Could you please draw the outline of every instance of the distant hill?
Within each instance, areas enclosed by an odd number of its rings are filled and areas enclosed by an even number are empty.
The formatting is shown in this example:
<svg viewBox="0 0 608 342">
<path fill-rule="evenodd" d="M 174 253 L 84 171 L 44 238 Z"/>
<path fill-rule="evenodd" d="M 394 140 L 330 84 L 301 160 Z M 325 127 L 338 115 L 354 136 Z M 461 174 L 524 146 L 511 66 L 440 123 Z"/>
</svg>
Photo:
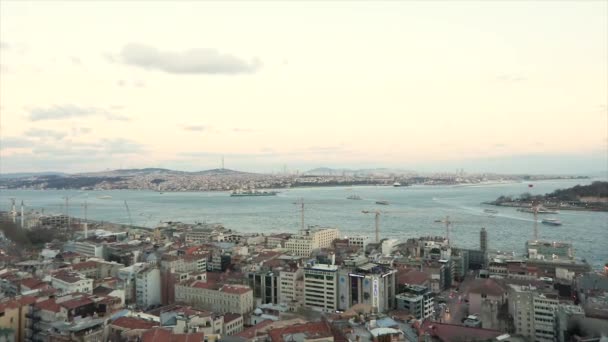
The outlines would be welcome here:
<svg viewBox="0 0 608 342">
<path fill-rule="evenodd" d="M 351 176 L 360 176 L 379 175 L 383 176 L 400 175 L 413 175 L 417 174 L 415 171 L 398 169 L 384 168 L 356 169 L 339 168 L 335 169 L 326 167 L 321 167 L 306 171 L 303 175 L 314 175 L 321 176 L 325 175 L 338 176 L 344 175 Z"/>
<path fill-rule="evenodd" d="M 31 177 L 52 176 L 66 176 L 69 174 L 58 172 L 32 172 L 30 173 L 10 173 L 0 174 L 0 179 L 10 179 L 27 178 Z"/>
<path fill-rule="evenodd" d="M 552 199 L 564 200 L 569 201 L 574 201 L 578 200 L 582 197 L 591 197 L 599 199 L 608 198 L 608 182 L 600 181 L 596 181 L 591 184 L 583 186 L 579 185 L 566 189 L 559 189 L 549 194 L 545 194 L 545 198 Z"/>
</svg>

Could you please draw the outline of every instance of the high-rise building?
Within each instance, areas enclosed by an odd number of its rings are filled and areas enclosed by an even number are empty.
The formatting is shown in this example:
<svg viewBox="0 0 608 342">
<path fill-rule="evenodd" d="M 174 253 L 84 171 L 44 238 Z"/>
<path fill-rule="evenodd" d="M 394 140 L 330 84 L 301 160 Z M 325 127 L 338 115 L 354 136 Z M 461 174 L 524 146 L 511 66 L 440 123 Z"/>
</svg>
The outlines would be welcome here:
<svg viewBox="0 0 608 342">
<path fill-rule="evenodd" d="M 533 341 L 544 342 L 554 341 L 556 337 L 555 332 L 555 312 L 560 302 L 558 296 L 555 292 L 537 288 L 530 286 L 521 286 L 511 284 L 509 291 L 509 313 L 513 316 L 516 333 L 521 335 Z"/>
<path fill-rule="evenodd" d="M 338 297 L 338 309 L 345 310 L 357 304 L 364 304 L 370 306 L 374 312 L 385 312 L 394 308 L 395 303 L 396 281 L 396 270 L 370 262 L 358 263 L 353 265 L 349 265 L 352 259 L 345 262 L 345 267 L 339 270 Z"/>
<path fill-rule="evenodd" d="M 337 285 L 338 271 L 338 267 L 334 265 L 316 264 L 318 265 L 309 265 L 304 268 L 304 305 L 319 311 L 331 312 L 337 309 L 337 303 L 336 299 L 338 291 Z"/>
<path fill-rule="evenodd" d="M 485 228 L 481 228 L 480 235 L 480 248 L 484 253 L 487 252 L 488 244 L 488 239 L 487 232 Z"/>
<path fill-rule="evenodd" d="M 288 304 L 299 303 L 303 303 L 303 274 L 304 276 L 303 268 L 294 266 L 292 267 L 284 267 L 279 272 L 279 299 L 280 303 Z"/>
<path fill-rule="evenodd" d="M 144 308 L 161 303 L 161 274 L 158 267 L 148 266 L 138 270 L 135 279 L 135 288 L 136 302 L 139 307 Z"/>
<path fill-rule="evenodd" d="M 406 310 L 417 319 L 423 319 L 432 316 L 434 312 L 434 295 L 426 286 L 412 285 L 407 285 L 404 292 L 395 296 L 396 300 L 397 310 Z"/>
<path fill-rule="evenodd" d="M 256 272 L 251 272 L 247 274 L 248 283 L 253 291 L 254 298 L 259 301 L 260 304 L 278 304 L 279 300 L 279 274 L 271 271 L 260 271 Z"/>
</svg>

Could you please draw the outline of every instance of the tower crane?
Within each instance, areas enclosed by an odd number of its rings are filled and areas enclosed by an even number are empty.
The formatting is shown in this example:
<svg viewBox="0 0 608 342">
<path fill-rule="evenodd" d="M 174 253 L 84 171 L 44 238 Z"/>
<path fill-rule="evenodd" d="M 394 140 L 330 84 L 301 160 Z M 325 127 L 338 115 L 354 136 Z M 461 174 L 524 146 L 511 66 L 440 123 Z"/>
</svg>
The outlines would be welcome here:
<svg viewBox="0 0 608 342">
<path fill-rule="evenodd" d="M 124 202 L 125 206 L 128 216 L 131 228 L 133 228 L 133 223 L 131 213 L 128 205 L 126 199 Z"/>
<path fill-rule="evenodd" d="M 362 213 L 367 214 L 374 214 L 375 224 L 375 242 L 379 244 L 380 238 L 379 236 L 380 232 L 380 218 L 381 214 L 400 213 L 408 213 L 404 211 L 393 211 L 373 210 L 362 210 Z"/>
</svg>

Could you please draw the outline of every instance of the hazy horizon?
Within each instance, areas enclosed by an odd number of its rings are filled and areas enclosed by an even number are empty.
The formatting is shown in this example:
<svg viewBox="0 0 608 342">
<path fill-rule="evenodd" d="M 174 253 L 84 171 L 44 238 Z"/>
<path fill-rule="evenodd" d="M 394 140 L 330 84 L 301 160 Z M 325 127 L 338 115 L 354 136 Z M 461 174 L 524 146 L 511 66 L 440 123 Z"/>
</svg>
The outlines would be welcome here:
<svg viewBox="0 0 608 342">
<path fill-rule="evenodd" d="M 345 168 L 397 168 L 425 172 L 452 172 L 458 168 L 470 172 L 550 174 L 583 174 L 607 172 L 608 160 L 608 2 L 291 2 L 53 2 L 0 2 L 0 173 L 53 171 L 73 173 L 111 169 L 157 167 L 189 171 L 217 168 L 223 155 L 227 168 L 256 172 L 277 172 L 284 168 L 303 171 L 318 167 Z"/>
</svg>

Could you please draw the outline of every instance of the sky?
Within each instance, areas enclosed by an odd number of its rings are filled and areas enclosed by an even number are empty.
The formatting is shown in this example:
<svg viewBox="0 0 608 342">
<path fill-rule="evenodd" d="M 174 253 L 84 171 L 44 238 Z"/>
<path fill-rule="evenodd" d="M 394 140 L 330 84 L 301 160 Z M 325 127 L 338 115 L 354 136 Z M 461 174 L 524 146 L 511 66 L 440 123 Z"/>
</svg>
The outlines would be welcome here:
<svg viewBox="0 0 608 342">
<path fill-rule="evenodd" d="M 348 2 L 294 1 L 290 2 L 124 1 L 44 1 L 32 2 L 0 1 L 0 172 L 66 171 L 77 172 L 124 168 L 159 167 L 191 171 L 219 167 L 223 155 L 226 168 L 262 172 L 308 169 L 318 167 L 356 168 L 389 167 L 425 171 L 455 171 L 522 173 L 587 173 L 608 170 L 608 1 L 516 1 Z"/>
</svg>

